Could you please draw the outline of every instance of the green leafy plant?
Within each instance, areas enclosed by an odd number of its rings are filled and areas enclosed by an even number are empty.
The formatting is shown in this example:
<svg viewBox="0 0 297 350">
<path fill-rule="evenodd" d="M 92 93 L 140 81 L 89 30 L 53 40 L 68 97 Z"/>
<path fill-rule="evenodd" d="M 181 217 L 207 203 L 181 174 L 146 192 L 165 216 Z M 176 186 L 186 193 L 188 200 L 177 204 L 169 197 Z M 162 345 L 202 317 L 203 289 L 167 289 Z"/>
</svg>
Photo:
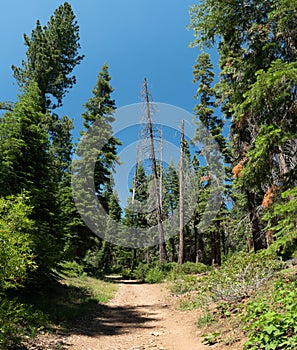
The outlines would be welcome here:
<svg viewBox="0 0 297 350">
<path fill-rule="evenodd" d="M 133 277 L 140 281 L 144 282 L 147 274 L 150 268 L 149 264 L 145 264 L 141 263 L 142 264 L 139 264 L 133 272 Z"/>
<path fill-rule="evenodd" d="M 220 317 L 224 318 L 232 316 L 231 315 L 231 305 L 227 302 L 226 302 L 222 301 L 224 302 L 220 302 L 216 305 L 218 312 L 219 310 Z"/>
<path fill-rule="evenodd" d="M 155 266 L 155 267 L 149 269 L 147 273 L 145 278 L 145 282 L 150 283 L 159 283 L 164 280 L 164 273 L 160 267 L 159 266 Z"/>
<path fill-rule="evenodd" d="M 205 310 L 204 314 L 199 317 L 196 324 L 199 328 L 212 324 L 214 322 L 214 318 L 212 314 L 208 311 L 210 310 Z"/>
<path fill-rule="evenodd" d="M 34 244 L 32 234 L 34 222 L 28 218 L 33 208 L 28 205 L 29 199 L 26 194 L 23 194 L 18 196 L 12 196 L 5 198 L 0 198 L 0 293 L 7 289 L 20 287 L 26 281 L 29 272 L 35 270 L 37 266 L 34 260 L 33 247 Z"/>
<path fill-rule="evenodd" d="M 223 264 L 221 268 L 210 273 L 202 282 L 202 286 L 209 295 L 212 300 L 217 301 L 222 301 L 232 302 L 239 301 L 250 296 L 274 276 L 275 272 L 280 269 L 282 265 L 280 261 L 276 259 L 273 255 L 266 251 L 262 251 L 256 254 L 250 253 L 240 253 L 231 257 Z"/>
<path fill-rule="evenodd" d="M 9 300 L 3 297 L 0 301 L 0 348 L 3 349 L 13 348 L 15 349 L 17 345 L 21 343 L 22 339 L 26 336 L 32 337 L 39 331 L 43 328 L 47 321 L 46 316 L 41 312 L 35 310 L 31 307 L 21 304 L 14 300 Z"/>
<path fill-rule="evenodd" d="M 170 290 L 173 294 L 178 295 L 179 295 L 193 291 L 195 291 L 199 289 L 199 286 L 197 277 L 189 275 L 190 276 L 180 276 L 183 278 L 180 278 L 174 281 L 170 286 Z"/>
<path fill-rule="evenodd" d="M 218 332 L 212 332 L 203 335 L 203 343 L 207 345 L 213 345 L 220 342 L 220 333 Z"/>
<path fill-rule="evenodd" d="M 186 274 L 201 274 L 211 270 L 211 267 L 206 265 L 202 263 L 186 262 L 180 266 L 180 271 Z"/>
<path fill-rule="evenodd" d="M 289 350 L 297 348 L 297 297 L 296 293 L 297 285 L 297 281 L 275 282 L 273 293 L 272 293 L 271 297 L 259 298 L 253 301 L 248 304 L 244 321 L 247 323 L 246 330 L 248 337 L 248 341 L 244 344 L 244 349 L 249 349 L 253 350 L 264 349 L 272 350 L 279 349 Z"/>
<path fill-rule="evenodd" d="M 84 273 L 84 268 L 80 264 L 75 261 L 65 261 L 59 264 L 63 274 L 64 274 L 68 277 L 85 277 L 86 275 L 85 271 Z"/>
</svg>

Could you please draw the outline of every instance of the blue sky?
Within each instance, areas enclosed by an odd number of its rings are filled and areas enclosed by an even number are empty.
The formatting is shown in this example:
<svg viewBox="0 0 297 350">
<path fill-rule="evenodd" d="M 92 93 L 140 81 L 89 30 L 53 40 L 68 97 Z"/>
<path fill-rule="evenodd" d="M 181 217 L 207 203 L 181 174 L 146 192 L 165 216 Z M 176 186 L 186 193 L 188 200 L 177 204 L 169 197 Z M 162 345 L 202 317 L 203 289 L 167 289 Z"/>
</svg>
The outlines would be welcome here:
<svg viewBox="0 0 297 350">
<path fill-rule="evenodd" d="M 141 102 L 140 94 L 144 77 L 148 79 L 150 91 L 155 102 L 173 105 L 191 113 L 195 104 L 193 96 L 195 92 L 195 87 L 192 82 L 192 68 L 199 53 L 198 49 L 190 49 L 189 44 L 193 38 L 192 30 L 186 30 L 189 23 L 189 8 L 196 1 L 190 0 L 69 0 L 80 26 L 81 52 L 85 57 L 81 64 L 77 66 L 74 73 L 77 77 L 77 85 L 64 97 L 63 107 L 56 111 L 61 115 L 67 115 L 75 121 L 74 139 L 78 138 L 82 125 L 80 116 L 84 110 L 83 105 L 90 96 L 99 72 L 104 63 L 108 63 L 112 78 L 111 83 L 115 90 L 113 97 L 118 108 Z M 0 101 L 15 101 L 18 91 L 17 86 L 12 75 L 11 65 L 21 66 L 21 61 L 25 58 L 26 48 L 23 43 L 23 33 L 30 34 L 38 18 L 42 25 L 46 23 L 53 12 L 64 1 L 52 0 L 12 0 L 0 2 L 0 28 L 2 48 L 0 70 Z M 169 114 L 166 124 L 178 130 L 179 126 L 179 115 L 175 116 L 172 125 Z M 127 143 L 127 150 L 137 146 L 129 145 L 129 136 L 123 141 Z M 119 186 L 127 190 L 122 193 L 122 198 L 127 193 L 128 183 Z M 186 113 L 188 119 L 187 123 L 191 123 L 191 115 Z M 135 155 L 128 152 L 128 157 L 135 159 Z M 134 162 L 126 172 L 130 173 Z M 139 116 L 134 116 L 135 122 Z M 181 112 L 180 120 L 184 117 Z M 194 126 L 190 127 L 193 131 Z"/>
<path fill-rule="evenodd" d="M 77 84 L 70 92 L 64 100 L 64 106 L 58 113 L 68 115 L 75 120 L 75 135 L 81 127 L 80 116 L 83 110 L 82 104 L 91 96 L 91 91 L 95 84 L 97 75 L 105 61 L 109 64 L 112 81 L 112 86 L 116 89 L 113 95 L 119 108 L 128 104 L 140 102 L 140 94 L 143 78 L 147 76 L 154 101 L 172 104 L 192 112 L 194 104 L 193 96 L 196 90 L 192 82 L 192 67 L 198 54 L 198 50 L 188 48 L 189 43 L 192 39 L 192 32 L 186 29 L 189 22 L 189 7 L 193 4 L 192 0 L 83 0 L 70 0 L 80 26 L 81 46 L 81 52 L 86 56 L 82 63 L 75 69 Z M 21 61 L 25 56 L 25 47 L 23 43 L 23 33 L 30 34 L 38 18 L 44 25 L 53 12 L 64 1 L 50 0 L 12 0 L 1 1 L 0 10 L 1 15 L 0 28 L 2 48 L 0 71 L 0 100 L 16 100 L 17 87 L 12 76 L 11 65 L 20 65 Z"/>
</svg>

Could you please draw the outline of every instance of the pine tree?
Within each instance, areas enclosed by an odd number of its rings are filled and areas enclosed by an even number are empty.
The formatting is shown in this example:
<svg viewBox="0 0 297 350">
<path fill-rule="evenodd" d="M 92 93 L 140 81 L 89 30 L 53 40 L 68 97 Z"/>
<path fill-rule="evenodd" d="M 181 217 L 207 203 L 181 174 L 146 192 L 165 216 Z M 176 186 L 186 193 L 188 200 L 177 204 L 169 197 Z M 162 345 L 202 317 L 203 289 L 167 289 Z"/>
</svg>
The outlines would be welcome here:
<svg viewBox="0 0 297 350">
<path fill-rule="evenodd" d="M 70 169 L 73 146 L 72 142 L 71 129 L 73 128 L 72 121 L 67 117 L 60 118 L 57 114 L 50 114 L 49 110 L 62 105 L 62 100 L 67 91 L 72 87 L 76 80 L 74 76 L 70 76 L 76 65 L 84 58 L 78 54 L 80 48 L 79 41 L 79 28 L 70 4 L 66 2 L 58 7 L 46 25 L 42 27 L 40 21 L 38 21 L 30 36 L 25 35 L 26 57 L 20 68 L 13 66 L 14 75 L 18 84 L 25 92 L 31 89 L 33 85 L 37 85 L 35 95 L 39 94 L 38 100 L 39 110 L 32 119 L 32 124 L 37 123 L 36 118 L 40 118 L 38 124 L 46 143 L 46 160 L 40 159 L 40 164 L 38 170 L 40 178 L 45 182 L 40 184 L 38 177 L 31 176 L 30 192 L 34 191 L 37 194 L 32 196 L 32 200 L 36 199 L 33 213 L 39 209 L 38 219 L 39 224 L 43 223 L 39 241 L 46 240 L 55 241 L 55 245 L 53 257 L 58 263 L 57 252 L 62 249 L 65 239 L 65 235 L 69 235 L 71 221 L 75 218 L 75 210 L 70 185 Z M 19 170 L 25 173 L 33 171 L 35 165 L 29 168 L 29 161 L 19 165 Z M 18 103 L 15 105 L 9 104 L 10 110 L 18 113 Z M 34 142 L 33 137 L 28 134 L 26 142 L 28 148 L 30 143 Z M 36 156 L 45 149 L 40 147 L 36 152 Z M 17 159 L 10 163 L 17 167 Z M 14 189 L 7 188 L 8 192 L 14 193 Z M 6 174 L 0 177 L 4 183 Z M 39 254 L 42 256 L 42 246 Z M 43 256 L 50 255 L 50 251 Z M 28 188 L 27 184 L 22 187 Z M 10 183 L 14 180 L 12 176 Z M 29 155 L 28 160 L 33 156 Z"/>
<path fill-rule="evenodd" d="M 193 6 L 191 12 L 192 26 L 196 36 L 195 45 L 211 47 L 216 41 L 220 57 L 221 79 L 216 88 L 217 93 L 220 94 L 221 107 L 226 117 L 232 117 L 231 135 L 232 139 L 234 188 L 237 193 L 241 192 L 247 199 L 239 203 L 247 203 L 241 210 L 249 213 L 252 238 L 255 251 L 264 248 L 266 244 L 263 232 L 264 224 L 261 219 L 262 205 L 264 199 L 274 186 L 286 187 L 294 179 L 293 170 L 296 166 L 296 162 L 289 162 L 291 151 L 296 148 L 294 140 L 296 133 L 294 119 L 294 112 L 296 77 L 295 65 L 296 57 L 296 34 L 293 24 L 297 17 L 297 9 L 287 0 L 266 0 L 261 2 L 227 1 L 217 2 L 213 0 L 207 0 L 202 4 Z"/>
<path fill-rule="evenodd" d="M 88 224 L 88 228 L 80 219 L 76 219 L 76 226 L 79 232 L 81 243 L 79 255 L 83 256 L 88 249 L 92 249 L 94 244 L 99 244 L 92 233 L 96 233 L 99 237 L 104 238 L 106 229 L 108 212 L 108 203 L 110 199 L 106 198 L 106 194 L 105 189 L 108 189 L 112 182 L 112 173 L 114 165 L 117 160 L 117 152 L 116 147 L 121 143 L 112 134 L 112 128 L 111 124 L 114 120 L 113 115 L 115 111 L 115 101 L 111 99 L 111 93 L 114 91 L 110 84 L 111 78 L 108 71 L 108 65 L 104 64 L 100 72 L 93 92 L 93 96 L 89 98 L 85 105 L 86 110 L 82 115 L 84 122 L 85 131 L 82 132 L 82 136 L 75 155 L 79 158 L 73 162 L 73 184 L 75 202 L 80 214 Z"/>
<path fill-rule="evenodd" d="M 53 167 L 53 159 L 50 155 L 49 150 L 49 144 L 47 131 L 43 121 L 47 118 L 42 112 L 42 102 L 39 89 L 36 83 L 32 83 L 25 88 L 23 93 L 20 97 L 13 111 L 5 114 L 1 121 L 0 128 L 0 137 L 1 141 L 0 152 L 0 187 L 2 196 L 13 195 L 17 195 L 26 190 L 31 198 L 30 203 L 33 207 L 31 217 L 35 221 L 37 229 L 35 235 L 35 254 L 39 268 L 45 270 L 49 270 L 58 260 L 60 256 L 61 241 L 59 235 L 56 231 L 56 224 L 55 213 L 57 212 L 55 187 L 54 178 L 51 176 Z"/>
<path fill-rule="evenodd" d="M 216 186 L 211 186 L 215 176 L 220 170 L 218 169 L 210 169 L 217 165 L 220 166 L 222 160 L 213 158 L 213 153 L 220 152 L 225 162 L 230 162 L 230 155 L 226 139 L 223 135 L 223 120 L 215 115 L 215 111 L 218 98 L 215 88 L 213 86 L 215 76 L 209 54 L 202 52 L 198 58 L 193 72 L 194 77 L 193 82 L 199 83 L 195 97 L 198 99 L 199 103 L 195 106 L 194 110 L 197 120 L 197 127 L 194 141 L 199 142 L 201 138 L 206 141 L 205 152 L 202 150 L 201 154 L 205 153 L 207 162 L 211 161 L 211 164 L 208 168 L 207 181 L 210 186 L 207 186 L 208 190 L 208 196 L 210 199 L 213 194 L 212 187 L 216 192 L 218 187 L 223 185 L 221 180 Z M 211 242 L 212 260 L 214 265 L 221 265 L 221 224 L 219 218 L 224 216 L 218 216 L 213 218 L 213 222 L 206 230 L 211 238 Z M 203 215 L 212 216 L 212 213 L 205 213 Z M 199 236 L 196 231 L 195 236 L 197 240 Z M 194 229 L 198 230 L 197 221 Z M 207 205 L 204 210 L 209 210 Z M 225 190 L 221 187 L 221 191 Z M 196 215 L 196 222 L 198 217 Z M 200 245 L 202 244 L 200 239 Z"/>
<path fill-rule="evenodd" d="M 130 241 L 133 248 L 130 251 L 128 262 L 131 269 L 135 268 L 140 259 L 141 263 L 145 258 L 144 255 L 149 252 L 140 248 L 135 248 L 142 246 L 143 242 L 146 242 L 146 236 L 149 225 L 149 205 L 148 207 L 149 190 L 148 186 L 149 178 L 145 171 L 144 164 L 140 161 L 136 165 L 133 181 L 133 188 L 130 190 L 132 195 L 127 201 L 127 205 L 124 210 L 123 224 L 125 228 L 122 234 L 126 236 L 128 235 L 134 238 Z M 147 260 L 150 258 L 146 255 Z"/>
<path fill-rule="evenodd" d="M 179 184 L 179 180 L 177 171 L 174 164 L 173 160 L 171 160 L 167 168 L 166 169 L 163 182 L 164 182 L 164 191 L 163 210 L 165 217 L 168 217 L 173 215 L 175 210 L 178 206 Z"/>
<path fill-rule="evenodd" d="M 163 179 L 164 196 L 163 201 L 164 228 L 165 232 L 171 232 L 173 225 L 178 225 L 178 223 L 172 223 L 173 217 L 178 217 L 177 213 L 179 204 L 179 177 L 173 160 L 171 160 L 168 166 L 165 171 Z M 178 245 L 176 236 L 172 236 L 168 241 L 167 246 L 168 259 L 172 262 L 177 260 L 177 249 Z"/>
<path fill-rule="evenodd" d="M 80 48 L 79 39 L 79 28 L 70 4 L 67 2 L 57 8 L 46 25 L 43 28 L 38 20 L 34 30 L 32 31 L 31 36 L 24 35 L 25 44 L 27 47 L 26 57 L 28 58 L 22 62 L 22 67 L 13 66 L 14 76 L 21 87 L 28 85 L 33 80 L 36 82 L 40 90 L 43 103 L 43 112 L 49 108 L 54 108 L 62 104 L 62 100 L 66 92 L 75 84 L 76 80 L 75 76 L 69 76 L 72 72 L 76 65 L 80 63 L 83 57 L 78 54 Z"/>
</svg>

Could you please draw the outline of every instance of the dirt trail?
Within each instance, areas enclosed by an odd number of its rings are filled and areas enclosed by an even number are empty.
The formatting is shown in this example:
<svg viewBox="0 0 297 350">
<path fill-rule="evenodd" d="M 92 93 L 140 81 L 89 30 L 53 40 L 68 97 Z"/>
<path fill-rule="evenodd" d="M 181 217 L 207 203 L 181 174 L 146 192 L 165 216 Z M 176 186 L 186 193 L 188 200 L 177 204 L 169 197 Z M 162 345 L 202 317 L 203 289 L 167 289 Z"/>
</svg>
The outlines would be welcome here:
<svg viewBox="0 0 297 350">
<path fill-rule="evenodd" d="M 77 329 L 75 333 L 67 337 L 67 349 L 78 350 L 118 350 L 122 349 L 137 350 L 149 349 L 160 350 L 200 350 L 209 349 L 209 347 L 203 346 L 199 340 L 199 334 L 194 322 L 197 320 L 197 311 L 183 312 L 176 309 L 174 299 L 170 297 L 168 291 L 161 285 L 152 285 L 132 283 L 127 281 L 124 281 L 119 284 L 119 288 L 113 300 L 104 306 L 100 305 L 91 319 L 84 320 L 84 326 Z"/>
</svg>

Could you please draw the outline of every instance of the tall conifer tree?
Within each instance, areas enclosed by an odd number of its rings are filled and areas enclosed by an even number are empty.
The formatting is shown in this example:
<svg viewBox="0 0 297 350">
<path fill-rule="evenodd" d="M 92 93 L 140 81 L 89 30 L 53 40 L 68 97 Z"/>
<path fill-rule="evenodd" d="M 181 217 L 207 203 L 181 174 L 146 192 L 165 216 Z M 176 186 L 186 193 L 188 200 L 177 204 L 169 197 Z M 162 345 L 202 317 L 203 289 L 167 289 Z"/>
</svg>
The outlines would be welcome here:
<svg viewBox="0 0 297 350">
<path fill-rule="evenodd" d="M 83 58 L 78 52 L 80 48 L 79 39 L 79 28 L 70 4 L 66 2 L 57 8 L 46 25 L 42 27 L 40 21 L 37 21 L 35 29 L 32 32 L 30 37 L 25 34 L 24 38 L 27 49 L 26 55 L 27 59 L 22 62 L 22 67 L 12 66 L 14 74 L 17 81 L 20 86 L 26 86 L 33 80 L 38 84 L 43 102 L 43 111 L 48 108 L 54 108 L 62 104 L 62 100 L 67 91 L 75 84 L 76 80 L 75 76 L 70 76 L 76 65 L 80 63 Z"/>
<path fill-rule="evenodd" d="M 236 202 L 243 204 L 242 211 L 248 213 L 251 226 L 252 239 L 255 251 L 266 247 L 264 225 L 261 219 L 261 213 L 266 204 L 265 199 L 270 194 L 277 198 L 277 189 L 285 189 L 296 181 L 293 173 L 297 163 L 289 161 L 292 150 L 296 148 L 296 128 L 294 106 L 296 102 L 296 32 L 293 24 L 297 18 L 297 11 L 292 2 L 281 0 L 250 1 L 223 1 L 207 0 L 191 8 L 191 20 L 195 35 L 195 44 L 201 47 L 210 47 L 217 43 L 220 57 L 221 79 L 215 90 L 220 94 L 221 107 L 226 117 L 232 117 L 232 125 L 231 129 L 235 185 L 235 190 L 245 196 L 246 201 Z"/>
</svg>

